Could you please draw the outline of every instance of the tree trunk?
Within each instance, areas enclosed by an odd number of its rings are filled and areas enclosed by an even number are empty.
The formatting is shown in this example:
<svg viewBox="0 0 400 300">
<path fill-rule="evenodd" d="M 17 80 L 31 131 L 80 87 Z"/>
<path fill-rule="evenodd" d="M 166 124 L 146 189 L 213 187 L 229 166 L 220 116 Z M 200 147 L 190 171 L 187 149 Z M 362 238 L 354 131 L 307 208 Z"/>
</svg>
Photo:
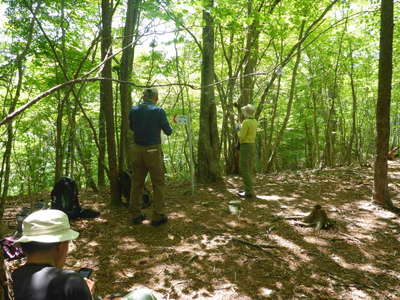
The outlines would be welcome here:
<svg viewBox="0 0 400 300">
<path fill-rule="evenodd" d="M 65 165 L 65 175 L 74 178 L 75 174 L 75 162 L 76 158 L 75 156 L 75 152 L 76 144 L 75 146 L 76 138 L 75 134 L 76 132 L 76 117 L 77 109 L 76 104 L 71 105 L 73 104 L 70 103 L 67 110 L 68 114 L 68 130 L 67 149 Z"/>
<path fill-rule="evenodd" d="M 104 97 L 100 97 L 100 107 L 98 124 L 99 130 L 99 143 L 98 164 L 98 185 L 102 187 L 103 186 L 105 186 L 105 158 L 106 138 L 105 127 L 104 106 Z"/>
<path fill-rule="evenodd" d="M 7 135 L 6 148 L 3 157 L 0 182 L 0 190 L 1 194 L 0 203 L 0 218 L 2 218 L 4 212 L 5 206 L 5 199 L 8 195 L 9 181 L 11 165 L 11 156 L 12 148 L 14 137 L 13 126 L 12 122 L 7 124 Z M 27 40 L 26 44 L 22 52 L 18 54 L 16 61 L 17 67 L 17 73 L 18 79 L 15 94 L 11 101 L 8 114 L 10 114 L 14 112 L 21 93 L 24 73 L 24 65 L 28 51 L 30 49 L 33 37 L 34 25 L 34 20 L 31 20 L 28 33 Z M 40 6 L 41 5 L 37 5 L 35 12 L 39 10 Z"/>
<path fill-rule="evenodd" d="M 376 107 L 376 128 L 377 132 L 376 147 L 376 153 L 374 179 L 374 200 L 385 207 L 390 209 L 394 209 L 388 190 L 388 169 L 387 158 L 390 127 L 390 111 L 391 95 L 392 75 L 393 67 L 392 63 L 393 45 L 393 0 L 382 0 L 381 5 L 380 49 L 379 62 L 378 97 Z"/>
<path fill-rule="evenodd" d="M 62 166 L 63 156 L 63 154 L 62 131 L 62 122 L 64 110 L 64 104 L 67 96 L 62 96 L 62 98 L 59 92 L 59 98 L 57 108 L 56 130 L 55 152 L 55 175 L 54 182 L 58 181 L 62 175 L 63 170 Z"/>
<path fill-rule="evenodd" d="M 353 53 L 351 49 L 350 50 L 350 57 L 351 61 L 350 72 L 350 81 L 352 93 L 352 123 L 350 139 L 348 146 L 347 153 L 348 157 L 347 158 L 347 164 L 351 164 L 353 157 L 353 146 L 355 141 L 357 128 L 356 127 L 357 122 L 356 118 L 357 114 L 357 97 L 354 80 L 354 70 Z M 358 153 L 357 146 L 356 149 L 355 153 Z"/>
<path fill-rule="evenodd" d="M 111 195 L 110 204 L 115 205 L 121 204 L 120 203 L 118 188 L 117 167 L 117 162 L 115 140 L 114 112 L 113 103 L 113 96 L 112 81 L 108 80 L 105 81 L 101 81 L 100 88 L 100 95 L 104 104 L 104 110 L 106 129 L 107 149 L 109 169 L 110 187 Z M 112 43 L 111 36 L 112 14 L 112 8 L 109 0 L 102 0 L 102 32 L 101 53 L 102 61 L 106 60 L 101 73 L 104 78 L 112 78 L 112 66 L 110 56 L 112 55 L 111 47 Z"/>
<path fill-rule="evenodd" d="M 221 176 L 219 162 L 219 141 L 217 125 L 216 108 L 214 89 L 214 32 L 213 20 L 210 11 L 213 6 L 213 0 L 207 0 L 203 12 L 204 25 L 203 30 L 202 64 L 201 73 L 201 93 L 200 116 L 200 125 L 198 145 L 198 155 L 197 174 L 199 182 L 215 182 L 221 180 Z"/>
<path fill-rule="evenodd" d="M 248 0 L 247 3 L 248 17 L 253 17 L 254 20 L 247 30 L 246 41 L 246 45 L 245 52 L 247 55 L 247 60 L 244 69 L 243 79 L 241 87 L 241 94 L 238 109 L 240 115 L 240 108 L 245 105 L 252 103 L 253 93 L 255 80 L 252 75 L 255 71 L 258 59 L 259 37 L 260 33 L 259 22 L 259 18 L 258 14 L 264 3 L 264 1 L 262 1 L 261 7 L 257 9 L 253 9 L 253 0 Z"/>
<path fill-rule="evenodd" d="M 130 81 L 132 74 L 132 67 L 134 55 L 134 45 L 132 45 L 135 30 L 137 26 L 137 22 L 139 14 L 139 6 L 142 0 L 128 0 L 124 32 L 122 46 L 123 50 L 122 54 L 120 70 L 120 79 L 123 81 Z M 132 102 L 131 93 L 132 89 L 130 85 L 121 83 L 120 86 L 121 119 L 121 129 L 119 153 L 119 170 L 124 170 L 128 164 L 129 157 L 126 156 L 129 152 L 129 144 L 133 142 L 133 137 L 128 135 L 133 133 L 129 130 L 128 113 L 129 107 L 132 106 Z"/>
<path fill-rule="evenodd" d="M 221 144 L 224 145 L 224 159 L 227 174 L 239 174 L 239 169 L 238 152 L 237 148 L 238 140 L 234 110 L 235 108 L 234 99 L 236 82 L 243 64 L 249 55 L 246 53 L 234 70 L 232 65 L 233 63 L 233 52 L 234 32 L 232 29 L 229 33 L 229 40 L 226 46 L 224 36 L 221 27 L 219 27 L 220 41 L 223 55 L 227 64 L 229 80 L 225 89 L 221 83 L 216 86 L 218 91 L 224 118 L 222 123 L 228 126 L 224 127 L 221 127 L 227 131 L 221 133 Z M 215 79 L 218 81 L 217 76 Z"/>
<path fill-rule="evenodd" d="M 86 180 L 87 186 L 88 186 L 96 193 L 99 191 L 95 182 L 92 177 L 93 171 L 92 173 L 91 160 L 91 155 L 84 152 L 85 145 L 84 142 L 84 137 L 81 136 L 79 141 L 76 143 L 77 151 L 79 157 L 79 161 L 82 166 L 84 170 L 84 176 Z"/>
</svg>

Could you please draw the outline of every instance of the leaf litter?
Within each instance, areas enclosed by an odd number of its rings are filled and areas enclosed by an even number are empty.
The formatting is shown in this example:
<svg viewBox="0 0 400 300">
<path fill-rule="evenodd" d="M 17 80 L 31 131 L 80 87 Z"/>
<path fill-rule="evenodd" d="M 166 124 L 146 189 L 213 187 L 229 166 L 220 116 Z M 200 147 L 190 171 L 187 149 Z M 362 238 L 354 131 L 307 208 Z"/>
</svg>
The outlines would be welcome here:
<svg viewBox="0 0 400 300">
<path fill-rule="evenodd" d="M 86 190 L 80 192 L 81 205 L 101 211 L 101 216 L 92 220 L 78 220 L 73 222 L 72 227 L 80 232 L 80 236 L 72 245 L 65 267 L 72 269 L 87 267 L 94 269 L 92 277 L 96 284 L 96 296 L 129 291 L 142 285 L 155 290 L 160 299 L 211 299 L 215 300 L 250 299 L 400 299 L 400 221 L 398 216 L 382 208 L 371 201 L 373 185 L 373 168 L 342 167 L 320 170 L 289 171 L 272 174 L 259 174 L 254 182 L 257 198 L 241 200 L 235 195 L 241 185 L 240 176 L 227 176 L 221 184 L 199 185 L 195 195 L 186 194 L 191 182 L 169 183 L 166 192 L 166 203 L 169 222 L 159 227 L 152 227 L 147 219 L 140 225 L 130 225 L 130 214 L 126 208 L 111 208 L 106 205 L 110 196 L 107 188 L 96 194 Z M 316 230 L 308 226 L 300 226 L 298 220 L 307 215 L 315 204 L 320 204 L 335 223 L 334 228 L 327 230 Z M 20 208 L 27 202 L 50 197 L 45 193 L 38 195 L 11 198 L 8 202 L 14 204 L 6 209 L 5 219 L 12 219 Z M 397 192 L 400 180 L 396 175 L 400 170 L 400 163 L 390 162 L 390 187 L 394 204 L 400 207 L 400 198 Z"/>
</svg>

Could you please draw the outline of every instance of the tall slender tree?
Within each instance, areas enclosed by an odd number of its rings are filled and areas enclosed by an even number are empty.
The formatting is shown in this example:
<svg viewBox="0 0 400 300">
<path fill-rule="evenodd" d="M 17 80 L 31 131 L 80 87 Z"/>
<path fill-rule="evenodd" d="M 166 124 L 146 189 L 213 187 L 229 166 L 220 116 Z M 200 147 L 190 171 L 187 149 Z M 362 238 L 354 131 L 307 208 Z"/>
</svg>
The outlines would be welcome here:
<svg viewBox="0 0 400 300">
<path fill-rule="evenodd" d="M 378 95 L 376 107 L 376 128 L 377 132 L 376 143 L 376 153 L 374 179 L 374 200 L 380 204 L 390 209 L 399 210 L 398 208 L 395 208 L 391 200 L 388 189 L 388 170 L 387 155 L 389 147 L 390 117 L 391 90 L 393 66 L 392 62 L 393 48 L 393 0 L 382 0 L 381 5 L 380 49 L 379 60 Z"/>
<path fill-rule="evenodd" d="M 135 30 L 137 27 L 137 23 L 139 15 L 139 7 L 142 0 L 127 0 L 127 7 L 125 25 L 122 46 L 123 51 L 122 54 L 120 70 L 120 79 L 123 81 L 129 81 L 132 75 L 132 67 L 134 55 L 134 45 L 133 43 L 135 35 Z M 128 129 L 129 126 L 128 121 L 128 110 L 132 103 L 131 93 L 132 89 L 129 84 L 120 83 L 120 90 L 121 114 L 121 130 L 119 156 L 119 170 L 125 169 L 127 161 L 129 158 L 129 154 L 127 155 L 129 148 L 129 144 L 130 142 L 128 134 L 130 133 Z"/>
<path fill-rule="evenodd" d="M 214 84 L 215 79 L 214 74 L 214 22 L 211 13 L 214 1 L 212 0 L 204 0 L 203 15 L 204 25 L 202 35 L 203 39 L 202 52 L 201 81 L 200 127 L 198 145 L 198 155 L 197 174 L 199 182 L 214 182 L 221 179 L 221 175 L 219 163 L 219 139 L 217 125 L 216 105 L 215 101 Z"/>
<path fill-rule="evenodd" d="M 120 203 L 118 188 L 117 171 L 117 164 L 114 119 L 113 94 L 112 80 L 103 80 L 100 84 L 100 96 L 104 104 L 104 112 L 106 128 L 107 148 L 109 170 L 109 174 L 111 194 L 111 204 L 116 205 Z M 112 39 L 111 35 L 112 21 L 112 8 L 109 0 L 102 0 L 102 31 L 101 54 L 102 60 L 104 64 L 102 71 L 102 76 L 106 78 L 112 78 L 112 65 L 111 61 L 112 51 Z"/>
</svg>

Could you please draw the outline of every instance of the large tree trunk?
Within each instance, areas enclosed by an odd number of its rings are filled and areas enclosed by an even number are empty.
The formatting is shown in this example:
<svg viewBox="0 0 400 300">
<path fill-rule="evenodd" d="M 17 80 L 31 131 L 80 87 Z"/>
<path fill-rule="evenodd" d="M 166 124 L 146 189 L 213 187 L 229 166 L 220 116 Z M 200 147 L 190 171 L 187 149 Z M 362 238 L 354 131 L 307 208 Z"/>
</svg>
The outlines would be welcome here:
<svg viewBox="0 0 400 300">
<path fill-rule="evenodd" d="M 110 186 L 111 194 L 111 205 L 118 205 L 120 202 L 118 189 L 117 168 L 117 163 L 116 150 L 115 137 L 114 114 L 112 81 L 107 80 L 105 81 L 101 81 L 100 88 L 100 95 L 104 104 L 104 111 L 106 127 L 107 149 L 109 169 Z M 102 76 L 105 78 L 112 78 L 112 66 L 110 56 L 112 55 L 111 46 L 112 42 L 111 38 L 112 10 L 109 0 L 102 0 L 102 32 L 101 53 L 102 61 L 106 60 L 102 70 Z"/>
<path fill-rule="evenodd" d="M 204 22 L 203 33 L 202 59 L 201 78 L 201 95 L 200 118 L 200 128 L 198 144 L 198 155 L 197 174 L 199 182 L 215 182 L 221 179 L 219 160 L 219 141 L 217 125 L 216 108 L 214 89 L 214 29 L 213 20 L 210 11 L 213 6 L 213 0 L 207 0 L 203 12 L 203 18 Z"/>
<path fill-rule="evenodd" d="M 252 103 L 253 94 L 255 81 L 254 76 L 252 75 L 255 71 L 258 60 L 259 36 L 260 33 L 259 18 L 258 14 L 264 4 L 263 0 L 260 8 L 253 9 L 253 0 L 248 0 L 247 2 L 248 18 L 253 17 L 254 20 L 247 30 L 246 41 L 246 46 L 245 50 L 247 54 L 247 60 L 244 69 L 243 79 L 241 87 L 241 94 L 238 109 L 240 115 L 240 108 L 245 105 Z"/>
<path fill-rule="evenodd" d="M 132 67 L 134 55 L 134 45 L 132 45 L 133 39 L 135 35 L 134 33 L 136 28 L 139 14 L 139 6 L 142 0 L 128 0 L 124 32 L 122 46 L 123 50 L 122 54 L 120 72 L 120 79 L 123 81 L 130 81 L 132 74 Z M 128 111 L 130 106 L 132 106 L 132 102 L 131 93 L 132 89 L 130 85 L 121 83 L 120 88 L 121 116 L 121 130 L 119 156 L 119 170 L 123 170 L 125 169 L 129 159 L 129 154 L 127 158 L 129 151 L 129 145 L 132 141 L 133 137 L 128 135 L 130 134 L 128 120 Z"/>
<path fill-rule="evenodd" d="M 374 179 L 374 200 L 380 204 L 390 209 L 394 209 L 388 190 L 388 169 L 387 158 L 390 127 L 390 110 L 391 94 L 392 74 L 393 28 L 393 0 L 382 0 L 381 5 L 381 18 L 380 41 L 379 69 L 378 88 L 378 96 L 376 110 L 376 128 L 377 132 L 376 147 L 376 153 Z"/>
</svg>

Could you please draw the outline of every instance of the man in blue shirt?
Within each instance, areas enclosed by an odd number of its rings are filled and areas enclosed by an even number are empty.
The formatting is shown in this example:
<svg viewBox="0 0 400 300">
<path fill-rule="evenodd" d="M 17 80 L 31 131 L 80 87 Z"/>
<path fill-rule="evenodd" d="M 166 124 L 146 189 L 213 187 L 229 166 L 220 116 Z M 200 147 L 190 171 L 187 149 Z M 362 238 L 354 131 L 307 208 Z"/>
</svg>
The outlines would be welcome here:
<svg viewBox="0 0 400 300">
<path fill-rule="evenodd" d="M 141 211 L 141 200 L 147 173 L 150 173 L 154 193 L 151 220 L 152 226 L 158 226 L 167 222 L 167 217 L 164 211 L 165 207 L 164 200 L 165 174 L 161 146 L 161 130 L 167 135 L 172 135 L 172 129 L 169 124 L 164 110 L 156 104 L 158 100 L 158 92 L 156 88 L 146 88 L 143 93 L 143 102 L 130 110 L 129 117 L 130 128 L 134 134 L 134 144 L 132 154 L 133 155 L 132 164 L 133 172 L 130 199 L 132 215 L 132 224 L 140 224 L 145 218 Z"/>
</svg>

